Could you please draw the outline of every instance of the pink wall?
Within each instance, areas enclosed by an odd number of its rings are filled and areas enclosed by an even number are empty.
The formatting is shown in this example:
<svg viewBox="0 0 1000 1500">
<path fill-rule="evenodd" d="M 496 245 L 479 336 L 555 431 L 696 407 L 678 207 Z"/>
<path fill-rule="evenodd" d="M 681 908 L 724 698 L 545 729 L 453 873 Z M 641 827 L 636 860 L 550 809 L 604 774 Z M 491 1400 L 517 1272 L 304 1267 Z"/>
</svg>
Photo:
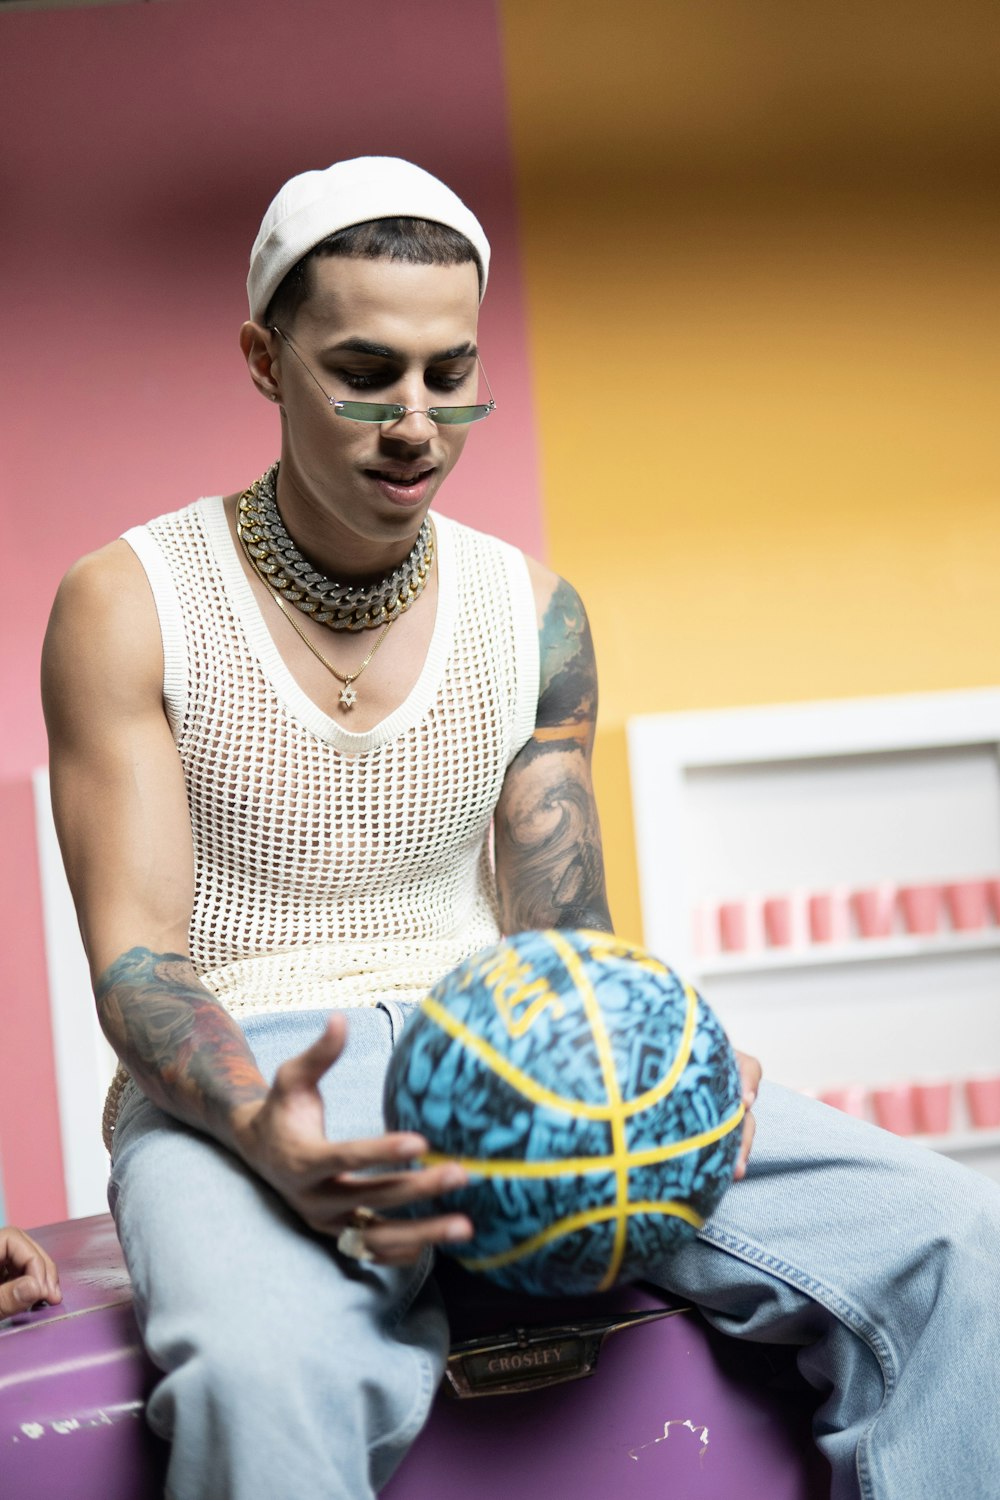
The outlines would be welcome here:
<svg viewBox="0 0 1000 1500">
<path fill-rule="evenodd" d="M 459 26 L 453 0 L 385 0 L 375 6 L 300 0 L 155 0 L 151 3 L 0 14 L 0 49 L 4 58 L 3 240 L 0 273 L 7 295 L 7 354 L 1 374 L 3 410 L 10 423 L 2 474 L 5 532 L 17 558 L 0 593 L 4 641 L 17 644 L 0 655 L 0 694 L 9 715 L 0 752 L 0 776 L 24 773 L 46 757 L 36 689 L 39 646 L 56 582 L 73 559 L 139 521 L 205 493 L 239 488 L 264 468 L 276 452 L 276 418 L 250 390 L 236 343 L 250 243 L 272 192 L 293 172 L 358 153 L 408 155 L 444 177 L 474 206 L 494 244 L 494 266 L 480 337 L 499 405 L 498 415 L 474 436 L 442 508 L 537 551 L 542 547 L 512 171 L 496 18 L 492 3 L 462 5 Z"/>
<path fill-rule="evenodd" d="M 14 914 L 14 920 L 5 922 L 5 937 L 0 954 L 2 1021 L 0 1028 L 0 1161 L 8 1216 L 24 1224 L 39 1224 L 65 1217 L 66 1208 L 54 1057 L 51 1042 L 39 872 L 35 849 L 35 813 L 31 782 L 26 780 L 19 783 L 0 782 L 0 825 L 3 829 L 5 856 L 0 865 L 0 911 Z M 0 1201 L 0 1223 L 4 1222 L 3 1205 Z"/>
<path fill-rule="evenodd" d="M 0 403 L 8 426 L 0 475 L 6 555 L 0 602 L 0 700 L 4 705 L 0 789 L 23 814 L 27 774 L 47 757 L 36 681 L 45 620 L 59 579 L 72 561 L 135 523 L 203 494 L 240 488 L 277 453 L 277 418 L 252 392 L 237 347 L 249 248 L 265 206 L 281 182 L 294 172 L 362 152 L 407 155 L 444 177 L 476 209 L 493 243 L 494 261 L 480 339 L 500 411 L 473 435 L 441 508 L 538 553 L 542 542 L 512 167 L 495 7 L 484 0 L 383 0 L 376 6 L 317 0 L 156 0 L 152 3 L 0 13 L 0 54 L 4 59 L 1 186 L 6 233 L 0 242 L 0 280 L 6 291 L 6 356 L 0 363 Z M 60 1216 L 62 1186 L 51 1112 L 51 1046 L 40 944 L 30 819 L 20 815 L 7 826 L 3 853 L 6 925 L 18 948 L 4 988 L 3 1165 L 9 1215 L 31 1222 Z M 45 1118 L 41 1148 L 29 1159 L 11 1124 L 21 1112 Z"/>
</svg>

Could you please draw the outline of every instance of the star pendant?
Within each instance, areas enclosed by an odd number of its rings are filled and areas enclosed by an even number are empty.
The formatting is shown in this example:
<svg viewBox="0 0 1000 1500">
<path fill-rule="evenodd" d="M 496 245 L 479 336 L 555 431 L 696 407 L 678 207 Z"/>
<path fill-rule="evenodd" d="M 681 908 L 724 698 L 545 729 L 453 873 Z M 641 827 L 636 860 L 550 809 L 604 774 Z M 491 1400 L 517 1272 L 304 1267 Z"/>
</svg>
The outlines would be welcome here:
<svg viewBox="0 0 1000 1500">
<path fill-rule="evenodd" d="M 340 693 L 339 699 L 339 703 L 344 709 L 348 710 L 352 708 L 357 698 L 357 694 L 349 681 L 343 687 Z"/>
</svg>

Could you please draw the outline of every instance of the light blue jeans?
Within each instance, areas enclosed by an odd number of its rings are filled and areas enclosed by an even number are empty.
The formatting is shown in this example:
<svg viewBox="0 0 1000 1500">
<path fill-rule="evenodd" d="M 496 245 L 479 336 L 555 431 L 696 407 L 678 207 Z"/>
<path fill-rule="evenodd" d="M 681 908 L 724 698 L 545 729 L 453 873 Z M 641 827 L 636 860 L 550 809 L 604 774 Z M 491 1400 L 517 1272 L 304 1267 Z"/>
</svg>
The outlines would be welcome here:
<svg viewBox="0 0 1000 1500">
<path fill-rule="evenodd" d="M 1000 1494 L 1000 1439 L 996 1386 L 1000 1363 L 1000 1188 L 962 1167 L 765 1081 L 756 1107 L 757 1129 L 749 1175 L 731 1190 L 703 1233 L 649 1278 L 697 1304 L 717 1327 L 739 1338 L 799 1346 L 799 1369 L 823 1397 L 816 1417 L 816 1439 L 833 1468 L 833 1500 L 992 1500 Z M 426 1417 L 443 1364 L 448 1331 L 426 1266 L 398 1271 L 344 1262 L 227 1152 L 175 1122 L 130 1088 L 115 1134 L 111 1200 L 135 1288 L 137 1313 L 152 1359 L 165 1373 L 147 1409 L 153 1429 L 173 1440 L 167 1495 L 175 1500 L 365 1500 L 385 1484 Z M 328 1133 L 345 1138 L 379 1132 L 382 1074 L 407 1006 L 350 1011 L 348 1049 L 324 1080 Z M 244 1028 L 265 1077 L 318 1036 L 326 1016 L 315 1012 L 252 1019 Z"/>
<path fill-rule="evenodd" d="M 168 1500 L 365 1500 L 383 1486 L 423 1425 L 443 1370 L 448 1335 L 446 1319 L 429 1273 L 430 1254 L 415 1268 L 383 1268 L 342 1259 L 329 1239 L 312 1234 L 275 1193 L 226 1150 L 171 1119 L 130 1085 L 114 1134 L 110 1202 L 133 1283 L 139 1325 L 153 1362 L 166 1373 L 148 1401 L 147 1417 L 155 1432 L 172 1440 L 167 1483 Z M 357 1138 L 381 1133 L 382 1077 L 406 1007 L 387 1005 L 350 1011 L 347 1048 L 323 1082 L 326 1128 L 330 1138 Z M 251 1017 L 243 1028 L 262 1072 L 270 1082 L 280 1062 L 310 1046 L 324 1028 L 325 1012 Z"/>
<path fill-rule="evenodd" d="M 747 1178 L 732 1188 L 704 1230 L 651 1279 L 693 1301 L 719 1330 L 752 1341 L 800 1346 L 797 1365 L 810 1384 L 825 1395 L 814 1418 L 814 1436 L 833 1467 L 832 1500 L 998 1500 L 1000 1488 L 1000 1186 L 944 1157 L 765 1081 L 754 1110 L 757 1127 Z"/>
</svg>

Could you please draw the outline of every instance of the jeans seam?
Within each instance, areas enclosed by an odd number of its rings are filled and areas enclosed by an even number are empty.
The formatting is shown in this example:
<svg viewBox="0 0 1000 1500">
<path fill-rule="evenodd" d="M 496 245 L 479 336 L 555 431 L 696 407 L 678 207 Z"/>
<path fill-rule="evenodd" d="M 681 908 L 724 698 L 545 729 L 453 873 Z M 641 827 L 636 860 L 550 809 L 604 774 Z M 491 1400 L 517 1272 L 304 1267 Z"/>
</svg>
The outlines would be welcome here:
<svg viewBox="0 0 1000 1500">
<path fill-rule="evenodd" d="M 413 1273 L 393 1305 L 392 1316 L 385 1319 L 385 1325 L 388 1330 L 394 1330 L 408 1313 L 420 1292 L 426 1284 L 431 1273 L 433 1262 L 433 1251 L 429 1248 L 425 1248 L 415 1265 Z"/>
<path fill-rule="evenodd" d="M 429 1405 L 434 1393 L 432 1357 L 425 1350 L 411 1344 L 410 1349 L 418 1368 L 418 1381 L 416 1395 L 406 1415 L 391 1432 L 379 1436 L 370 1446 L 370 1455 L 390 1446 L 411 1443 L 423 1426 Z"/>
<path fill-rule="evenodd" d="M 854 1309 L 842 1296 L 814 1278 L 749 1242 L 739 1240 L 723 1231 L 706 1229 L 701 1231 L 700 1237 L 706 1239 L 743 1260 L 760 1265 L 779 1278 L 801 1290 L 825 1307 L 867 1343 L 877 1358 L 888 1395 L 895 1389 L 896 1379 L 890 1347 L 878 1329 Z"/>
<path fill-rule="evenodd" d="M 835 1291 L 750 1242 L 739 1240 L 725 1232 L 706 1227 L 698 1237 L 746 1262 L 759 1265 L 778 1278 L 804 1292 L 836 1317 L 869 1347 L 876 1358 L 883 1381 L 883 1398 L 880 1406 L 859 1439 L 856 1456 L 856 1468 L 862 1500 L 875 1500 L 868 1457 L 871 1435 L 885 1405 L 895 1389 L 897 1378 L 890 1346 L 876 1327 L 863 1317 Z"/>
</svg>

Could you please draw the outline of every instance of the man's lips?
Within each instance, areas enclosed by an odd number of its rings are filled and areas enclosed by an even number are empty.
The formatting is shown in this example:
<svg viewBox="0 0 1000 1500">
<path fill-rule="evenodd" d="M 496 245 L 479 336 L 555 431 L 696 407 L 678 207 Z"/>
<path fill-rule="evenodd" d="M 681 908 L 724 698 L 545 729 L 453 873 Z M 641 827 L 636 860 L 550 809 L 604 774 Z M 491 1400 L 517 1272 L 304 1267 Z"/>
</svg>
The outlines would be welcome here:
<svg viewBox="0 0 1000 1500">
<path fill-rule="evenodd" d="M 381 466 L 365 469 L 366 476 L 379 484 L 385 494 L 391 499 L 416 503 L 426 494 L 429 483 L 436 471 L 434 466 L 404 469 Z"/>
<path fill-rule="evenodd" d="M 423 466 L 419 468 L 399 469 L 381 467 L 365 469 L 365 474 L 374 479 L 395 486 L 406 487 L 413 486 L 430 477 L 435 471 L 433 466 Z"/>
<path fill-rule="evenodd" d="M 395 467 L 386 465 L 372 466 L 365 471 L 377 477 L 384 478 L 392 482 L 408 482 L 433 472 L 434 466 L 424 464 L 419 466 Z"/>
</svg>

